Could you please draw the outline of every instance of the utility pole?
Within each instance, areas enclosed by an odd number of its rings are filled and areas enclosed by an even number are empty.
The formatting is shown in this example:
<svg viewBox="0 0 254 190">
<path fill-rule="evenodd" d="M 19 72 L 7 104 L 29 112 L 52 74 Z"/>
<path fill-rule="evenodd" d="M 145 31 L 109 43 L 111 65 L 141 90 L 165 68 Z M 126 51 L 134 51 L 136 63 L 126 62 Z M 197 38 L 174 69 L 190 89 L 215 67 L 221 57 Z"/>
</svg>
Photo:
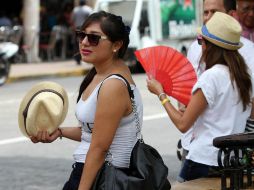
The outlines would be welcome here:
<svg viewBox="0 0 254 190">
<path fill-rule="evenodd" d="M 40 4 L 40 0 L 23 0 L 23 14 L 24 36 L 25 44 L 27 45 L 26 54 L 28 63 L 29 62 L 40 62 L 39 55 L 39 51 L 38 46 L 39 40 L 40 20 L 40 10 L 39 12 Z"/>
</svg>

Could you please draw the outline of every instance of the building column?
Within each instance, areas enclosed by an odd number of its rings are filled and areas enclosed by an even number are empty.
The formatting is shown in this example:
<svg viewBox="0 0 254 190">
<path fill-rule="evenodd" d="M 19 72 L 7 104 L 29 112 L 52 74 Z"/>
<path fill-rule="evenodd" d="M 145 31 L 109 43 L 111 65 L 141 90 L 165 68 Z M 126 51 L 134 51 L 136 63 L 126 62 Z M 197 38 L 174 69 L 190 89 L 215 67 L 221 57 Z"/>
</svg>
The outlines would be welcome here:
<svg viewBox="0 0 254 190">
<path fill-rule="evenodd" d="M 38 46 L 39 42 L 39 38 L 40 20 L 40 9 L 39 11 L 40 5 L 40 0 L 23 0 L 23 15 L 24 36 L 25 44 L 27 45 L 26 54 L 28 63 L 29 62 L 40 62 L 39 55 L 39 50 Z"/>
</svg>

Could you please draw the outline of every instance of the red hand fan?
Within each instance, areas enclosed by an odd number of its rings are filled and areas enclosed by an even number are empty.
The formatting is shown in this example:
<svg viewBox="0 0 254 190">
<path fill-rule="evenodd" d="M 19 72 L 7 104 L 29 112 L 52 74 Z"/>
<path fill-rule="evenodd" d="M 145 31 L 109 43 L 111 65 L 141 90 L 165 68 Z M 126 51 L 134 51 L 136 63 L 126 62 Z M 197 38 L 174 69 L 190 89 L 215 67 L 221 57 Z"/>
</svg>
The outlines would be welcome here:
<svg viewBox="0 0 254 190">
<path fill-rule="evenodd" d="M 197 76 L 193 67 L 186 57 L 176 50 L 170 47 L 162 46 L 156 46 L 154 47 L 150 47 L 142 49 L 135 51 L 135 54 L 139 62 L 140 62 L 147 74 L 154 76 L 155 79 L 159 81 L 162 85 L 166 94 L 173 97 L 185 105 L 189 103 L 190 98 L 192 89 L 197 80 Z"/>
</svg>

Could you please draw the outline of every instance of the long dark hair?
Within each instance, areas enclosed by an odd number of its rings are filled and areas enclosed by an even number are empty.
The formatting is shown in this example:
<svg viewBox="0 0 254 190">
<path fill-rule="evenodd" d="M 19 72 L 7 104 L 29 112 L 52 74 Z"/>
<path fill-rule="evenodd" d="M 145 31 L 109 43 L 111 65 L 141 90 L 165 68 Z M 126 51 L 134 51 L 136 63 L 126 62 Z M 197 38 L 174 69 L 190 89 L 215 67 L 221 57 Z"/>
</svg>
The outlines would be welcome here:
<svg viewBox="0 0 254 190">
<path fill-rule="evenodd" d="M 118 52 L 117 57 L 118 58 L 122 59 L 124 56 L 128 47 L 129 43 L 129 39 L 130 27 L 124 24 L 121 16 L 119 16 L 103 11 L 99 11 L 101 12 L 97 12 L 90 15 L 83 24 L 81 28 L 81 30 L 85 30 L 90 24 L 95 23 L 100 23 L 101 30 L 102 30 L 104 34 L 108 37 L 111 42 L 122 41 L 123 43 L 121 47 Z M 77 102 L 78 102 L 83 92 L 87 87 L 93 79 L 96 74 L 96 72 L 95 68 L 92 68 L 82 82 L 80 86 L 78 98 L 77 97 Z"/>
<path fill-rule="evenodd" d="M 243 109 L 246 110 L 246 107 L 250 104 L 251 100 L 252 84 L 251 77 L 248 71 L 248 67 L 245 63 L 244 59 L 243 58 L 239 53 L 238 51 L 234 50 L 228 50 L 215 45 L 210 42 L 204 39 L 204 43 L 206 43 L 206 48 L 203 53 L 200 60 L 200 65 L 203 61 L 204 62 L 206 66 L 206 70 L 211 68 L 212 67 L 217 64 L 222 64 L 228 66 L 230 75 L 231 82 L 234 88 L 234 84 L 233 82 L 235 81 L 240 98 L 241 102 L 242 100 Z"/>
</svg>

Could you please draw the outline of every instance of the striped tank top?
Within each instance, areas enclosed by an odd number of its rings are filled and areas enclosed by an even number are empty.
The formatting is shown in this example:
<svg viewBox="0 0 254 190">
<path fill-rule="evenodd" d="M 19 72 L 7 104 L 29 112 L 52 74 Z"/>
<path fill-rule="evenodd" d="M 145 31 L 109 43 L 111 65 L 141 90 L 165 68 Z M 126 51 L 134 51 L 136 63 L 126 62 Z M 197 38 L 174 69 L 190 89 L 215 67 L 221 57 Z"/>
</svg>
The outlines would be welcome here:
<svg viewBox="0 0 254 190">
<path fill-rule="evenodd" d="M 119 126 L 116 131 L 115 135 L 105 160 L 110 161 L 114 166 L 128 168 L 130 160 L 131 152 L 137 140 L 137 135 L 138 131 L 135 122 L 135 118 L 133 112 L 131 114 L 121 119 Z M 113 75 L 98 84 L 89 97 L 84 101 L 83 101 L 81 97 L 76 106 L 76 116 L 81 125 L 81 129 L 82 133 L 80 146 L 78 146 L 73 155 L 75 162 L 84 163 L 86 158 L 87 153 L 91 142 L 92 132 L 96 110 L 97 98 L 98 91 L 102 83 L 113 78 L 121 80 L 126 84 L 124 80 L 117 76 Z M 140 126 L 142 126 L 143 118 L 143 106 L 141 96 L 138 90 L 135 85 L 130 85 L 134 93 L 134 97 L 137 108 L 137 113 L 139 118 Z"/>
</svg>

